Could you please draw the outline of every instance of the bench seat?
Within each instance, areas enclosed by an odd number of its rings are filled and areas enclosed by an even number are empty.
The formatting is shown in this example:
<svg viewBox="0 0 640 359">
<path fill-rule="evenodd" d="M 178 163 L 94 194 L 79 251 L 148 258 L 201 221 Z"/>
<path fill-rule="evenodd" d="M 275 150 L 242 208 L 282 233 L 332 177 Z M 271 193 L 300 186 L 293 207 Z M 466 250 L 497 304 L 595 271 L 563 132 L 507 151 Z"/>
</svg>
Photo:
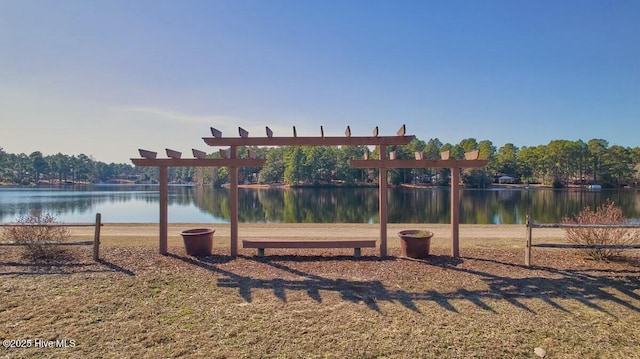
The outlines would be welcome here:
<svg viewBox="0 0 640 359">
<path fill-rule="evenodd" d="M 258 248 L 258 256 L 264 256 L 264 249 L 267 248 L 354 248 L 354 257 L 360 257 L 361 253 L 361 248 L 369 247 L 374 248 L 376 247 L 376 240 L 365 240 L 361 239 L 355 240 L 290 240 L 268 239 L 242 239 L 244 249 L 245 248 Z"/>
</svg>

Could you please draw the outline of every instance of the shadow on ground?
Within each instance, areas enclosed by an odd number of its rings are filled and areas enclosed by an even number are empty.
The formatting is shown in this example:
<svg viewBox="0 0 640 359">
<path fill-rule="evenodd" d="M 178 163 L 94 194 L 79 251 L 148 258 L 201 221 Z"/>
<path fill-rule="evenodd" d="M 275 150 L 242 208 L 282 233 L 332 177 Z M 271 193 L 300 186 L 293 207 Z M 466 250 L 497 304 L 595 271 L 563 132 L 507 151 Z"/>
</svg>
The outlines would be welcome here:
<svg viewBox="0 0 640 359">
<path fill-rule="evenodd" d="M 15 260 L 15 258 L 4 261 L 0 261 L 0 276 L 17 275 L 66 275 L 82 273 L 96 273 L 115 272 L 124 274 L 128 276 L 135 276 L 134 272 L 110 261 L 103 259 L 99 259 L 96 261 L 90 260 L 82 260 L 80 256 L 76 257 L 71 252 L 66 255 L 53 257 L 52 258 L 30 259 Z"/>
<path fill-rule="evenodd" d="M 560 302 L 566 300 L 575 300 L 595 310 L 612 315 L 598 303 L 607 302 L 618 304 L 639 313 L 640 307 L 633 303 L 640 300 L 640 290 L 639 271 L 608 271 L 599 275 L 597 270 L 583 269 L 557 269 L 541 266 L 530 268 L 517 264 L 481 258 L 452 258 L 448 256 L 432 256 L 427 260 L 414 260 L 392 257 L 382 260 L 376 257 L 362 257 L 355 262 L 395 262 L 410 261 L 414 266 L 437 267 L 456 272 L 483 283 L 480 289 L 459 288 L 449 291 L 442 290 L 408 291 L 392 287 L 379 280 L 358 280 L 325 277 L 299 268 L 298 263 L 320 263 L 328 261 L 353 260 L 353 257 L 300 256 L 238 257 L 251 263 L 259 263 L 284 272 L 295 279 L 274 278 L 266 279 L 251 275 L 241 274 L 222 268 L 221 264 L 230 261 L 232 257 L 214 256 L 198 258 L 169 254 L 173 258 L 205 269 L 220 275 L 217 286 L 237 289 L 240 296 L 247 302 L 252 302 L 252 292 L 256 290 L 271 290 L 276 297 L 287 302 L 287 292 L 301 291 L 320 304 L 323 292 L 337 292 L 343 300 L 355 303 L 362 303 L 372 310 L 380 312 L 380 302 L 395 302 L 415 312 L 420 312 L 417 302 L 432 302 L 451 312 L 458 312 L 453 301 L 468 301 L 486 311 L 495 312 L 490 303 L 501 299 L 527 312 L 535 313 L 534 309 L 527 305 L 527 300 L 538 299 L 559 310 L 569 312 Z M 486 266 L 499 267 L 509 275 L 500 275 L 479 269 Z M 510 273 L 517 272 L 517 276 Z"/>
</svg>

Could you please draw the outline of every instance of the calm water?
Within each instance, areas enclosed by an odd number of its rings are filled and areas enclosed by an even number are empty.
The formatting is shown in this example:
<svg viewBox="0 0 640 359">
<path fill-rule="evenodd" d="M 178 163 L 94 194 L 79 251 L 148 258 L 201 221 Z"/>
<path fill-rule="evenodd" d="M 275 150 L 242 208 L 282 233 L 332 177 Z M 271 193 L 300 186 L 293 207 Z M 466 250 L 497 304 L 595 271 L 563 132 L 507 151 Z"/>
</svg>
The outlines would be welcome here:
<svg viewBox="0 0 640 359">
<path fill-rule="evenodd" d="M 66 222 L 92 222 L 95 218 L 95 213 L 100 212 L 105 223 L 127 222 L 132 223 L 158 222 L 159 200 L 158 186 L 122 186 L 97 185 L 60 188 L 22 188 L 10 187 L 0 188 L 0 222 L 10 222 L 34 209 L 41 209 L 55 215 L 58 220 Z M 552 223 L 560 221 L 563 216 L 575 214 L 587 206 L 595 207 L 609 198 L 621 207 L 627 216 L 640 222 L 640 192 L 631 190 L 591 191 L 536 189 L 492 189 L 488 190 L 461 190 L 461 222 L 471 224 L 524 224 L 526 214 L 530 213 L 535 221 L 541 223 Z M 378 223 L 378 190 L 374 188 L 336 188 L 326 189 L 239 189 L 240 208 L 239 212 L 240 222 L 252 222 L 327 223 L 331 222 L 352 223 Z M 169 223 L 220 223 L 229 222 L 229 190 L 184 186 L 169 186 Z M 388 222 L 393 223 L 450 223 L 449 189 L 421 189 L 395 188 L 388 191 Z"/>
</svg>

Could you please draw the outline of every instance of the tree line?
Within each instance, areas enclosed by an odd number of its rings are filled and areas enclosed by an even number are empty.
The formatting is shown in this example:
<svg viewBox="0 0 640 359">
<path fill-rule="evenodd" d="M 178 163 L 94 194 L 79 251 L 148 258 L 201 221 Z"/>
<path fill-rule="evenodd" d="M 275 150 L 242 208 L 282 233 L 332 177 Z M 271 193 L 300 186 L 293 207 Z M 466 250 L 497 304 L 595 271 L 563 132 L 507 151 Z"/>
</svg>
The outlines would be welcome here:
<svg viewBox="0 0 640 359">
<path fill-rule="evenodd" d="M 506 178 L 510 182 L 551 185 L 555 187 L 574 185 L 599 184 L 605 187 L 637 186 L 640 179 L 640 147 L 633 148 L 610 144 L 605 139 L 592 139 L 588 141 L 553 140 L 545 145 L 518 147 L 510 142 L 498 148 L 489 140 L 464 139 L 457 144 L 443 143 L 436 137 L 425 141 L 415 138 L 410 144 L 402 146 L 388 146 L 388 150 L 396 152 L 396 158 L 407 159 L 414 158 L 414 152 L 423 152 L 424 159 L 439 159 L 441 152 L 449 150 L 453 159 L 463 159 L 466 152 L 479 150 L 479 158 L 489 160 L 488 166 L 482 169 L 464 170 L 461 178 L 468 187 L 485 187 Z M 238 169 L 240 183 L 280 183 L 296 185 L 316 185 L 333 184 L 364 185 L 377 183 L 378 170 L 372 169 L 355 169 L 348 164 L 350 159 L 363 157 L 368 148 L 364 146 L 291 146 L 274 148 L 258 147 L 242 147 L 238 149 L 239 157 L 246 158 L 249 150 L 256 151 L 257 157 L 267 159 L 263 167 Z M 135 167 L 129 164 L 104 163 L 84 154 L 70 156 L 61 154 L 43 156 L 39 150 L 28 155 L 6 153 L 0 146 L 0 182 L 25 185 L 44 183 L 144 183 L 157 182 L 157 170 L 152 167 Z M 177 183 L 191 183 L 221 185 L 230 181 L 227 168 L 201 168 L 177 167 L 169 169 L 169 181 Z M 395 184 L 429 184 L 446 185 L 449 180 L 449 169 L 416 168 L 412 169 L 388 169 L 389 182 Z M 209 158 L 220 158 L 220 153 L 210 153 Z M 378 158 L 378 147 L 371 154 L 372 158 Z"/>
<path fill-rule="evenodd" d="M 7 153 L 0 146 L 0 183 L 25 185 L 46 183 L 57 184 L 85 182 L 87 183 L 112 182 L 119 180 L 133 180 L 145 177 L 145 170 L 126 164 L 118 164 L 114 163 L 108 164 L 96 160 L 90 156 L 84 154 L 68 156 L 60 153 L 53 155 L 44 156 L 39 150 L 27 155 L 23 153 L 17 154 Z"/>
</svg>

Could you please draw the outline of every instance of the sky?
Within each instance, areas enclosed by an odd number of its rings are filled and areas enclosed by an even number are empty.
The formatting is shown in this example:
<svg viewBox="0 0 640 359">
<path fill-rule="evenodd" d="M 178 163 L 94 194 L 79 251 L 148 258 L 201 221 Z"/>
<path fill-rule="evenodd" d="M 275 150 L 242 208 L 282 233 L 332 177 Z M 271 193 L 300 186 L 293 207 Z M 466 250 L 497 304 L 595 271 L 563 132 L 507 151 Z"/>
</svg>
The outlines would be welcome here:
<svg viewBox="0 0 640 359">
<path fill-rule="evenodd" d="M 492 141 L 496 145 L 536 146 L 556 139 L 581 140 L 600 138 L 625 147 L 640 147 L 640 1 L 540 0 L 409 1 L 405 0 L 225 0 L 123 0 L 0 0 L 0 145 L 7 153 L 86 154 L 101 162 L 130 163 L 141 148 L 158 152 L 161 158 L 168 147 L 189 156 L 192 148 L 208 152 L 219 150 L 206 145 L 201 138 L 211 136 L 209 127 L 220 129 L 225 137 L 238 137 L 238 126 L 248 130 L 251 136 L 265 136 L 265 126 L 269 126 L 276 136 L 290 136 L 295 125 L 299 136 L 319 136 L 322 125 L 326 135 L 343 135 L 348 124 L 353 136 L 368 136 L 377 125 L 381 135 L 393 135 L 405 123 L 408 133 L 426 141 L 433 137 L 454 145 L 467 138 Z"/>
</svg>

